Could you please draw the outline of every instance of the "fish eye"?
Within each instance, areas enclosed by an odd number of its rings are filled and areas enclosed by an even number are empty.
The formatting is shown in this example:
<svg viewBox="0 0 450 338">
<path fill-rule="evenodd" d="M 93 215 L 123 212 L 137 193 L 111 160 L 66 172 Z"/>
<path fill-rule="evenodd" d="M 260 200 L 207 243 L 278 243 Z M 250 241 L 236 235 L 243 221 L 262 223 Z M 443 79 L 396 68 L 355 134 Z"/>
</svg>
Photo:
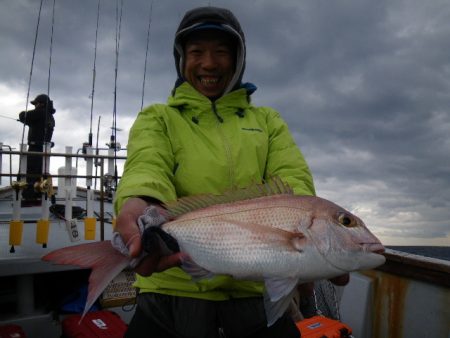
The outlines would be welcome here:
<svg viewBox="0 0 450 338">
<path fill-rule="evenodd" d="M 346 213 L 340 213 L 338 217 L 338 220 L 340 224 L 346 227 L 351 227 L 355 225 L 354 222 L 353 218 L 348 214 Z"/>
</svg>

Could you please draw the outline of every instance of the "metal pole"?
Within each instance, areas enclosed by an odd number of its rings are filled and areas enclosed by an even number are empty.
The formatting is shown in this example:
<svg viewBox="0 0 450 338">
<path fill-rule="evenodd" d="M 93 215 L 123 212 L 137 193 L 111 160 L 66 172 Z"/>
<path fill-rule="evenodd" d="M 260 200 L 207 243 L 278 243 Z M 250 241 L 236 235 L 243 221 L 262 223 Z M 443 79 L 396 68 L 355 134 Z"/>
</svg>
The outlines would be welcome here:
<svg viewBox="0 0 450 338">
<path fill-rule="evenodd" d="M 101 168 L 100 187 L 100 237 L 101 241 L 104 241 L 104 213 L 105 215 L 104 208 L 104 197 L 105 199 L 104 192 L 104 160 L 102 160 L 101 163 Z"/>
</svg>

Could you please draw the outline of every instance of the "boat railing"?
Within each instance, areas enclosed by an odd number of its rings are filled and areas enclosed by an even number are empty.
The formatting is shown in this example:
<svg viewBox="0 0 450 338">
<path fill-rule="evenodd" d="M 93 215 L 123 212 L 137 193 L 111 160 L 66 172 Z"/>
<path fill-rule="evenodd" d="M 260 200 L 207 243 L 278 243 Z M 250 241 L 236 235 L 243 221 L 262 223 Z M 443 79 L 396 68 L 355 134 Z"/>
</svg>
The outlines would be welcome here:
<svg viewBox="0 0 450 338">
<path fill-rule="evenodd" d="M 111 148 L 97 148 L 87 147 L 79 148 L 76 153 L 72 153 L 72 147 L 66 147 L 64 152 L 50 152 L 51 146 L 45 146 L 42 152 L 26 151 L 26 145 L 22 144 L 19 150 L 14 150 L 11 146 L 0 143 L 0 186 L 5 186 L 1 178 L 8 177 L 10 186 L 16 186 L 15 181 L 23 181 L 27 178 L 40 178 L 47 179 L 47 177 L 60 178 L 67 181 L 73 179 L 85 179 L 85 187 L 96 187 L 91 180 L 97 180 L 109 181 L 113 179 L 117 180 L 121 178 L 118 173 L 117 162 L 123 163 L 126 157 L 117 155 L 117 149 Z M 42 174 L 37 174 L 27 173 L 27 160 L 30 156 L 35 157 L 39 156 L 43 158 L 43 162 Z M 64 164 L 58 168 L 58 173 L 51 173 L 50 162 L 57 158 L 64 159 Z M 80 167 L 78 159 L 85 159 L 85 174 L 78 173 Z M 9 170 L 3 170 L 4 161 L 9 165 Z M 100 154 L 100 151 L 107 152 L 107 154 Z M 76 159 L 74 167 L 72 159 Z M 98 174 L 98 168 L 101 170 Z"/>
<path fill-rule="evenodd" d="M 27 145 L 21 143 L 20 150 L 14 150 L 11 146 L 0 143 L 0 199 L 4 202 L 9 202 L 7 210 L 10 227 L 10 252 L 14 252 L 14 247 L 21 244 L 23 224 L 28 221 L 24 216 L 29 215 L 32 210 L 24 210 L 23 207 L 40 207 L 40 219 L 35 220 L 39 229 L 44 228 L 46 234 L 41 242 L 45 246 L 48 240 L 49 214 L 50 206 L 54 206 L 59 203 L 64 206 L 64 213 L 60 217 L 66 222 L 68 233 L 76 233 L 77 222 L 73 214 L 73 210 L 80 201 L 80 197 L 84 199 L 82 203 L 86 215 L 84 219 L 86 239 L 90 238 L 87 234 L 87 224 L 91 224 L 95 228 L 95 223 L 100 222 L 100 239 L 104 240 L 104 224 L 108 222 L 106 218 L 111 217 L 110 222 L 114 224 L 114 217 L 111 205 L 106 206 L 105 202 L 110 204 L 114 199 L 115 192 L 126 156 L 118 156 L 118 148 L 95 149 L 90 146 L 84 146 L 73 153 L 72 147 L 65 147 L 65 152 L 51 152 L 51 144 L 45 143 L 42 152 L 27 151 Z M 27 173 L 27 160 L 36 161 L 37 157 L 42 157 L 42 170 L 38 173 Z M 22 196 L 25 189 L 31 189 L 33 193 L 31 198 Z M 9 179 L 6 185 L 1 180 L 5 177 Z M 97 181 L 101 182 L 97 191 Z M 16 241 L 13 233 L 18 233 Z M 57 185 L 52 181 L 57 179 Z M 83 158 L 83 162 L 78 161 Z"/>
</svg>

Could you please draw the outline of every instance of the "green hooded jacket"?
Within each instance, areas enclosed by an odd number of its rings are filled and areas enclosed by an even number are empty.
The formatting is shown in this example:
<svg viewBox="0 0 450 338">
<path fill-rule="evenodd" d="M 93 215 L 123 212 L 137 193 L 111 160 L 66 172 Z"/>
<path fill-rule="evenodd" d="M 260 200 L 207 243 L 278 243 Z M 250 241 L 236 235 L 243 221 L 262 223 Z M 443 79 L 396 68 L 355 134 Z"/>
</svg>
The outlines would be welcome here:
<svg viewBox="0 0 450 338">
<path fill-rule="evenodd" d="M 250 92 L 245 88 L 232 91 L 213 102 L 195 90 L 189 83 L 185 82 L 174 90 L 173 95 L 169 97 L 167 105 L 157 104 L 149 106 L 140 113 L 131 129 L 127 146 L 128 155 L 123 174 L 118 187 L 115 203 L 116 214 L 127 198 L 139 196 L 149 196 L 164 202 L 185 196 L 208 193 L 218 194 L 233 188 L 241 188 L 268 178 L 276 176 L 291 186 L 297 195 L 315 195 L 311 173 L 286 124 L 276 111 L 267 107 L 255 107 L 250 102 Z M 220 276 L 195 282 L 181 268 L 172 268 L 160 273 L 154 273 L 149 277 L 137 276 L 136 286 L 143 292 L 155 292 L 165 294 L 215 300 L 223 300 L 232 297 L 247 297 L 261 295 L 263 291 L 263 284 L 258 282 L 238 281 L 228 276 Z"/>
</svg>

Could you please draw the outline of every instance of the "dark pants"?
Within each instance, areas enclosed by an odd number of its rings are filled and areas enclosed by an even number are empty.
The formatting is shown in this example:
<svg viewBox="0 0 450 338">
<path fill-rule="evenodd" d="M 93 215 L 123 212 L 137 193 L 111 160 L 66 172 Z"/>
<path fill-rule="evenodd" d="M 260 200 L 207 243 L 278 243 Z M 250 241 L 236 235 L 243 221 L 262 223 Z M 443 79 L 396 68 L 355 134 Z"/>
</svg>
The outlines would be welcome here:
<svg viewBox="0 0 450 338">
<path fill-rule="evenodd" d="M 198 299 L 171 296 L 152 293 L 145 293 L 138 296 L 138 302 L 135 314 L 131 321 L 125 338 L 235 338 L 300 338 L 300 333 L 291 318 L 286 314 L 268 328 L 262 298 L 249 298 L 233 299 L 225 301 L 210 301 Z"/>
<path fill-rule="evenodd" d="M 39 180 L 42 175 L 42 164 L 43 160 L 42 156 L 38 155 L 27 155 L 27 170 L 26 174 L 27 188 L 23 191 L 22 195 L 24 199 L 29 199 L 40 198 L 41 194 L 34 191 L 34 183 Z M 28 152 L 43 152 L 43 145 L 31 145 L 31 143 L 28 147 Z"/>
</svg>

